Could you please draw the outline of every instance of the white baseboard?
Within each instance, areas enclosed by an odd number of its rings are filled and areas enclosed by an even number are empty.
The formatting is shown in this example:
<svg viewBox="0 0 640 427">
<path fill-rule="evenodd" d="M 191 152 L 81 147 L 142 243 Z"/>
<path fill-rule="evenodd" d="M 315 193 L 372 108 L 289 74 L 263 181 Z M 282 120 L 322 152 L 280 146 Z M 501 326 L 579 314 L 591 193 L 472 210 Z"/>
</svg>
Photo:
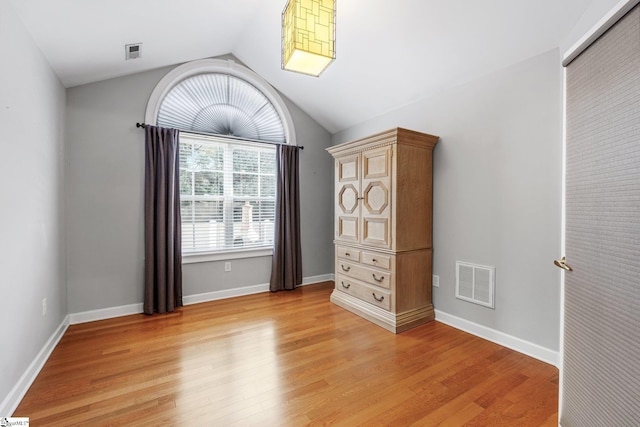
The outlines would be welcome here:
<svg viewBox="0 0 640 427">
<path fill-rule="evenodd" d="M 440 322 L 487 340 L 527 355 L 559 368 L 559 352 L 544 347 L 504 333 L 470 321 L 435 309 L 435 319 Z"/>
<path fill-rule="evenodd" d="M 137 303 L 128 305 L 88 311 L 77 313 L 73 313 L 69 315 L 71 325 L 94 321 L 103 320 L 123 316 L 143 313 L 143 303 Z M 183 298 L 183 304 L 188 305 L 253 294 L 269 291 L 269 283 L 238 288 L 185 296 Z M 311 276 L 303 278 L 302 286 L 330 280 L 334 280 L 334 274 L 326 274 L 324 275 Z"/>
<path fill-rule="evenodd" d="M 183 297 L 183 301 L 184 305 L 188 305 L 212 301 L 229 298 L 265 292 L 269 292 L 269 283 L 256 285 L 246 287 L 231 289 L 187 296 Z M 331 280 L 333 280 L 334 274 L 327 274 L 325 275 L 312 276 L 303 278 L 302 284 L 299 286 L 304 286 Z"/>
<path fill-rule="evenodd" d="M 329 274 L 313 276 L 303 278 L 303 282 L 302 282 L 301 286 L 329 281 L 333 281 L 335 278 L 335 274 L 331 273 L 333 274 Z"/>
<path fill-rule="evenodd" d="M 68 314 L 50 337 L 41 350 L 0 405 L 0 416 L 11 416 L 14 412 L 41 370 L 67 329 L 70 323 Z"/>
<path fill-rule="evenodd" d="M 122 306 L 88 311 L 70 314 L 70 322 L 72 325 L 113 318 L 123 316 L 134 314 L 139 314 L 143 312 L 143 306 L 142 302 L 137 304 L 133 304 Z"/>
<path fill-rule="evenodd" d="M 212 301 L 223 299 L 260 293 L 269 291 L 269 283 L 263 284 L 231 289 L 186 296 L 183 297 L 183 305 L 189 305 Z"/>
</svg>

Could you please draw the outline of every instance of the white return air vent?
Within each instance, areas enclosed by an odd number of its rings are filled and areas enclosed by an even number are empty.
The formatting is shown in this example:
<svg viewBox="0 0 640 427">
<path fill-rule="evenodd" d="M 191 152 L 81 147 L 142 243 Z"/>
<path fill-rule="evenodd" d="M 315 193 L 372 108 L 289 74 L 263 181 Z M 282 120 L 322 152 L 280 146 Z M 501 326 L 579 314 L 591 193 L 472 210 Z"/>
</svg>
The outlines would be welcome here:
<svg viewBox="0 0 640 427">
<path fill-rule="evenodd" d="M 138 43 L 134 44 L 131 44 L 125 45 L 125 60 L 136 59 L 141 57 L 141 44 L 143 43 Z"/>
<path fill-rule="evenodd" d="M 490 267 L 472 264 L 458 261 L 456 264 L 456 298 L 492 308 L 494 308 L 495 272 L 495 267 Z"/>
</svg>

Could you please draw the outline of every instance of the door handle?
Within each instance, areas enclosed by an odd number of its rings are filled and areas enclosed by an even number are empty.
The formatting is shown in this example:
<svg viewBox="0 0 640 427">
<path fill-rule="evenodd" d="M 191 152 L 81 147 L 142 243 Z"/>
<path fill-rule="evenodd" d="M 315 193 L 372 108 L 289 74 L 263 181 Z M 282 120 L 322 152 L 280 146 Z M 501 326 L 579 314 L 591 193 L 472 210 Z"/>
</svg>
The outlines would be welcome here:
<svg viewBox="0 0 640 427">
<path fill-rule="evenodd" d="M 567 271 L 573 271 L 572 267 L 569 266 L 566 262 L 566 257 L 564 256 L 559 260 L 554 260 L 554 265 L 555 265 L 560 268 Z"/>
</svg>

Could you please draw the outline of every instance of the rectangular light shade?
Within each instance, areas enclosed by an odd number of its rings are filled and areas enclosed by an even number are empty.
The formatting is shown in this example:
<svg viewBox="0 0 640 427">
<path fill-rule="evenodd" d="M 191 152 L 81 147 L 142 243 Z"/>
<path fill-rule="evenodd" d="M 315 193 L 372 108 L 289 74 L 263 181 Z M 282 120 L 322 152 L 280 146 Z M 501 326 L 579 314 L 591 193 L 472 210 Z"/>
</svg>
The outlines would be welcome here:
<svg viewBox="0 0 640 427">
<path fill-rule="evenodd" d="M 336 0 L 289 0 L 282 14 L 282 69 L 315 76 L 319 76 L 324 70 L 335 58 L 335 6 Z"/>
</svg>

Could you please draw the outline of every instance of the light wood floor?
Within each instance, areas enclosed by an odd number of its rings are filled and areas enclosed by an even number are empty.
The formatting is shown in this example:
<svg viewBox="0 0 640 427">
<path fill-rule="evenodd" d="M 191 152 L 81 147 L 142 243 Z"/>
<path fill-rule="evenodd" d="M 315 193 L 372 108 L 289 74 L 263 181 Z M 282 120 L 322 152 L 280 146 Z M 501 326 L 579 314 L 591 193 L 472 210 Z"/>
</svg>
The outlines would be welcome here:
<svg viewBox="0 0 640 427">
<path fill-rule="evenodd" d="M 80 426 L 114 425 L 273 426 L 331 425 L 356 426 L 458 425 L 489 426 L 557 426 L 558 373 L 557 368 L 434 321 L 396 336 L 328 302 L 333 283 L 329 282 L 274 294 L 266 293 L 189 306 L 169 315 L 134 315 L 70 327 L 13 416 L 30 416 L 31 425 Z"/>
</svg>

